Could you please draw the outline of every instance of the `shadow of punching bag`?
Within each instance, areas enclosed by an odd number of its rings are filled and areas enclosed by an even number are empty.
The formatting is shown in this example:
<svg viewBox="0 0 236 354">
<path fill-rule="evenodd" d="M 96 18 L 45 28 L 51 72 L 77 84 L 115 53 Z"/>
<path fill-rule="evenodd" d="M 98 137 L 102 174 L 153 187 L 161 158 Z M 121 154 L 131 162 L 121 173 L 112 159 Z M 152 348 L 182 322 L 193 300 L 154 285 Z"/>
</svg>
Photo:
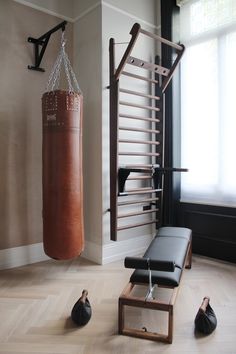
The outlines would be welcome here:
<svg viewBox="0 0 236 354">
<path fill-rule="evenodd" d="M 88 293 L 88 291 L 87 290 L 83 290 L 82 295 L 72 308 L 71 317 L 73 321 L 74 322 L 79 326 L 83 326 L 87 324 L 91 318 L 92 312 L 90 303 L 87 297 Z"/>
</svg>

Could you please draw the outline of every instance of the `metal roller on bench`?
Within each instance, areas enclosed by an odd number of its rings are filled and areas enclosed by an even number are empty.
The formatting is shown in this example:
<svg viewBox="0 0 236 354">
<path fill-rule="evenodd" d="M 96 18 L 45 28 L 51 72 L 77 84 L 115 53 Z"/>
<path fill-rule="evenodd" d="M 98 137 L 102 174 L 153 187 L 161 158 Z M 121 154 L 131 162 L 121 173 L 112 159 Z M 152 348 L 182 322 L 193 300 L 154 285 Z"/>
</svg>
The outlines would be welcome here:
<svg viewBox="0 0 236 354">
<path fill-rule="evenodd" d="M 62 34 L 61 49 L 55 63 L 49 78 L 47 89 L 42 98 L 43 124 L 43 237 L 44 251 L 50 257 L 56 259 L 70 259 L 79 255 L 83 251 L 84 245 L 83 206 L 83 188 L 82 165 L 82 115 L 83 97 L 66 53 L 65 48 L 64 31 Z M 68 83 L 68 90 L 59 90 L 60 72 L 63 65 Z"/>
<path fill-rule="evenodd" d="M 162 271 L 167 272 L 174 272 L 175 268 L 175 262 L 158 260 L 148 258 L 132 257 L 126 257 L 124 263 L 125 268 L 137 269 L 142 270 L 148 270 L 149 278 L 149 287 L 146 296 L 145 300 L 154 299 L 153 293 L 156 286 L 156 283 L 153 287 L 152 280 L 152 275 L 151 271 L 154 270 Z"/>
</svg>

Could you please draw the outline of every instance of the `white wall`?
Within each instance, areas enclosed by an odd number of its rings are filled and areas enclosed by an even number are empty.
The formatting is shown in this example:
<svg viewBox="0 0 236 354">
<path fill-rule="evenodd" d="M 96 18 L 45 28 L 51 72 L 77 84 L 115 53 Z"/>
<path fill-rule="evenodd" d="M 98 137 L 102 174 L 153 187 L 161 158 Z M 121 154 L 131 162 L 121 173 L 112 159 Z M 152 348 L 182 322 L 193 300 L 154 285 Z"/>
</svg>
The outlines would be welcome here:
<svg viewBox="0 0 236 354">
<path fill-rule="evenodd" d="M 125 16 L 132 18 L 136 22 L 140 22 L 148 24 L 152 28 L 156 27 L 157 21 L 157 13 L 159 4 L 159 0 L 106 0 L 102 0 L 102 4 L 113 9 L 116 13 L 120 12 Z"/>
<path fill-rule="evenodd" d="M 102 79 L 102 65 L 101 60 L 102 56 L 101 35 L 101 6 L 99 5 L 87 12 L 74 23 L 74 69 L 77 76 L 83 93 L 84 99 L 83 134 L 83 153 L 84 161 L 83 165 L 84 177 L 84 205 L 85 227 L 85 249 L 84 256 L 91 258 L 97 262 L 101 262 L 102 228 L 102 154 L 101 150 L 102 142 L 102 91 L 101 87 Z"/>
<path fill-rule="evenodd" d="M 103 188 L 103 261 L 106 262 L 106 249 L 112 249 L 114 257 L 117 253 L 121 257 L 127 254 L 137 254 L 138 247 L 140 251 L 149 243 L 153 233 L 152 227 L 148 226 L 123 231 L 118 233 L 118 242 L 110 242 L 110 216 L 107 210 L 110 206 L 109 193 L 109 92 L 106 88 L 109 83 L 109 38 L 114 38 L 116 42 L 125 42 L 129 41 L 131 37 L 129 33 L 134 23 L 138 21 L 145 30 L 159 34 L 159 20 L 155 14 L 157 1 L 137 1 L 133 0 L 128 2 L 115 0 L 103 1 L 102 10 L 102 41 L 103 45 L 102 58 L 102 86 L 103 90 L 102 103 L 102 110 L 103 114 L 102 121 L 103 130 L 102 134 L 103 140 L 103 156 L 102 160 L 103 164 L 102 174 Z M 156 47 L 155 49 L 154 41 L 141 35 L 140 36 L 131 55 L 148 61 L 154 60 Z M 145 83 L 139 81 L 131 82 L 126 79 L 121 79 L 120 86 L 149 94 L 150 87 Z M 116 55 L 116 66 L 117 66 L 126 48 L 127 44 L 115 45 Z M 120 159 L 120 163 L 146 163 L 146 157 L 125 158 Z M 133 124 L 145 127 L 145 123 L 135 121 Z M 123 138 L 135 138 L 135 134 L 130 133 Z M 137 102 L 137 99 L 129 97 L 126 101 L 130 101 Z M 132 149 L 131 145 L 123 147 L 125 151 Z M 139 99 L 139 103 L 147 104 L 147 101 Z M 138 219 L 132 222 L 140 222 L 142 217 Z M 142 146 L 143 151 L 147 151 L 145 146 Z M 141 134 L 138 138 L 145 139 Z M 128 108 L 124 112 L 126 113 L 130 112 Z M 129 71 L 136 70 L 129 67 Z M 126 213 L 133 210 L 126 209 Z M 126 244 L 126 249 L 121 245 Z M 142 245 L 139 243 L 142 238 Z M 126 224 L 131 222 L 124 221 Z M 142 113 L 138 112 L 140 116 Z"/>
<path fill-rule="evenodd" d="M 156 1 L 148 1 L 148 6 L 143 6 L 143 1 L 138 2 L 133 0 L 127 3 L 118 1 L 104 1 L 98 2 L 90 0 L 89 2 L 75 2 L 76 6 L 75 12 L 77 19 L 74 25 L 74 67 L 84 95 L 84 182 L 85 242 L 85 251 L 83 255 L 99 263 L 103 263 L 122 258 L 126 253 L 130 254 L 130 242 L 133 243 L 133 253 L 142 252 L 149 242 L 153 230 L 149 227 L 124 232 L 119 235 L 120 242 L 114 243 L 110 241 L 110 224 L 108 208 L 109 208 L 109 93 L 106 87 L 109 83 L 109 49 L 108 51 L 110 37 L 114 37 L 117 41 L 129 41 L 130 37 L 129 32 L 135 22 L 142 22 L 142 27 L 150 31 L 158 32 L 158 27 L 155 19 Z M 139 39 L 139 45 L 134 52 L 138 56 L 143 55 L 143 59 L 150 60 L 150 55 L 154 57 L 155 47 L 152 40 Z M 117 51 L 117 60 L 119 60 L 125 47 L 121 45 Z M 126 8 L 134 10 L 129 13 Z"/>
</svg>

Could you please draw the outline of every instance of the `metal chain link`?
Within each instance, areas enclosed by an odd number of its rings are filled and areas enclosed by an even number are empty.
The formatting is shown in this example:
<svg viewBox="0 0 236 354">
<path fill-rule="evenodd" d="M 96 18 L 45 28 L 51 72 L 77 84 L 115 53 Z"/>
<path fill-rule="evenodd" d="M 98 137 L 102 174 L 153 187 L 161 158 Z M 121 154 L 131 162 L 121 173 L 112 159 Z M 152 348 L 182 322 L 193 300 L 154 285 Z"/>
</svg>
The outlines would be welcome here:
<svg viewBox="0 0 236 354">
<path fill-rule="evenodd" d="M 46 88 L 47 92 L 56 90 L 59 88 L 62 65 L 64 68 L 68 85 L 69 91 L 70 92 L 76 92 L 81 93 L 81 90 L 69 60 L 67 53 L 65 51 L 65 47 L 66 41 L 64 37 L 64 31 L 62 32 L 61 41 L 61 47 L 57 58 L 50 73 Z M 74 87 L 73 85 L 74 82 Z"/>
</svg>

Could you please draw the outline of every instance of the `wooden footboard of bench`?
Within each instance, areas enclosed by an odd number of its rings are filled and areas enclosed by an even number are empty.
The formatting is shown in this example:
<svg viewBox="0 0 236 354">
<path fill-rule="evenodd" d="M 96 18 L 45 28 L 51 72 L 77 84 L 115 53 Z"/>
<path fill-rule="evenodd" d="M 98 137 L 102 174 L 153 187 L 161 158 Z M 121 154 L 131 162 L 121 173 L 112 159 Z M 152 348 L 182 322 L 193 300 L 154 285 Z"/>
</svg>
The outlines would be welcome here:
<svg viewBox="0 0 236 354">
<path fill-rule="evenodd" d="M 118 328 L 119 334 L 146 339 L 168 343 L 172 343 L 173 339 L 174 306 L 177 296 L 180 284 L 177 286 L 166 286 L 158 284 L 158 288 L 168 288 L 172 290 L 171 296 L 169 300 L 165 302 L 157 299 L 148 299 L 144 297 L 137 297 L 132 294 L 135 286 L 138 285 L 147 286 L 147 284 L 135 283 L 129 282 L 121 294 L 119 298 L 118 309 Z M 149 309 L 160 311 L 168 312 L 167 322 L 168 320 L 168 329 L 166 334 L 159 333 L 155 332 L 150 332 L 145 328 L 141 330 L 133 328 L 127 328 L 125 325 L 125 306 Z M 186 253 L 185 259 L 184 266 L 189 269 L 191 268 L 192 260 L 192 240 L 190 239 Z M 180 279 L 181 281 L 183 270 L 182 271 Z"/>
<path fill-rule="evenodd" d="M 167 302 L 159 301 L 155 299 L 150 300 L 146 300 L 145 298 L 136 297 L 131 294 L 136 284 L 129 283 L 124 290 L 119 298 L 119 312 L 118 310 L 119 317 L 118 326 L 119 330 L 119 334 L 121 334 L 140 338 L 169 343 L 172 343 L 173 337 L 173 309 L 174 305 L 177 295 L 178 291 L 178 287 L 174 288 L 170 300 Z M 163 334 L 155 332 L 150 332 L 145 329 L 141 330 L 132 328 L 125 327 L 125 306 L 135 307 L 149 309 L 160 311 L 164 311 L 168 313 L 168 330 L 167 334 Z"/>
</svg>

